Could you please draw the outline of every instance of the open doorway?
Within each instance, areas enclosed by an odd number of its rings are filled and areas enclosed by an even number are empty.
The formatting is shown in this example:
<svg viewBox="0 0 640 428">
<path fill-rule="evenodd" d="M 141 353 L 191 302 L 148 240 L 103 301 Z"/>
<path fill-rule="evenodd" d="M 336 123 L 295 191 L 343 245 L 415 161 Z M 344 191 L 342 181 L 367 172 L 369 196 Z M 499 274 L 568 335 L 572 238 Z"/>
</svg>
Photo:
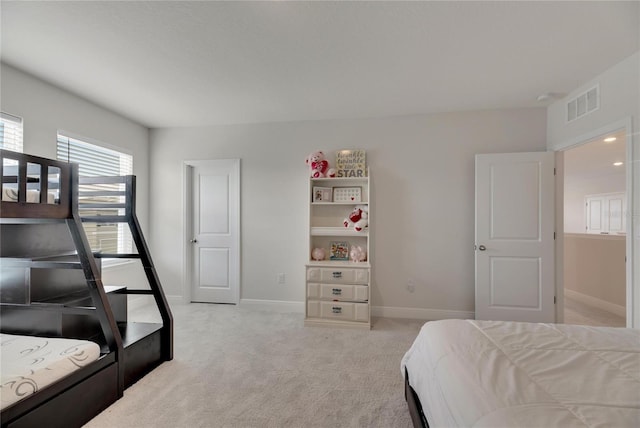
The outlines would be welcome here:
<svg viewBox="0 0 640 428">
<path fill-rule="evenodd" d="M 626 326 L 626 212 L 627 208 L 626 139 L 625 129 L 583 142 L 564 151 L 564 273 L 564 323 L 621 327 Z"/>
</svg>

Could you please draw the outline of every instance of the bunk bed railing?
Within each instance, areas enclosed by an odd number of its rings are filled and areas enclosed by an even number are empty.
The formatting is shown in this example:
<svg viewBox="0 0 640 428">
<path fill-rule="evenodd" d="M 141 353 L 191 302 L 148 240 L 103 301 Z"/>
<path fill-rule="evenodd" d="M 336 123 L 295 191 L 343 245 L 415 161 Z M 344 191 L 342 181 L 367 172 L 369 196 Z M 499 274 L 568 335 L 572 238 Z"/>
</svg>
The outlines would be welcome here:
<svg viewBox="0 0 640 428">
<path fill-rule="evenodd" d="M 69 189 L 71 185 L 71 164 L 64 162 L 0 149 L 0 182 L 2 218 L 38 218 L 63 219 L 71 217 L 71 204 L 70 193 L 60 189 Z"/>
<path fill-rule="evenodd" d="M 82 307 L 62 306 L 58 304 L 42 303 L 15 305 L 8 302 L 0 303 L 3 307 L 15 310 L 35 310 L 58 311 L 68 313 L 94 313 L 98 320 L 108 348 L 119 359 L 123 352 L 122 340 L 102 283 L 100 272 L 93 257 L 76 208 L 78 187 L 78 164 L 64 162 L 26 154 L 0 149 L 0 190 L 2 194 L 0 201 L 0 224 L 26 224 L 56 222 L 66 223 L 76 250 L 80 267 L 83 271 L 95 310 Z M 46 263 L 36 260 L 26 261 L 30 268 L 75 268 L 68 264 L 57 262 Z"/>
<path fill-rule="evenodd" d="M 121 396 L 125 388 L 160 364 L 173 358 L 173 319 L 136 215 L 135 176 L 107 177 L 80 177 L 78 165 L 0 149 L 0 227 L 5 238 L 0 244 L 1 269 L 11 280 L 0 280 L 0 314 L 11 322 L 3 325 L 3 332 L 12 334 L 65 336 L 84 335 L 98 342 L 102 349 L 102 356 L 98 361 L 23 399 L 2 410 L 2 428 L 15 426 L 38 426 L 52 422 L 56 426 L 80 426 Z M 128 289 L 124 286 L 104 287 L 100 272 L 101 258 L 133 258 L 141 261 L 151 289 Z M 106 229 L 113 227 L 110 223 L 127 224 L 137 251 L 133 253 L 92 249 L 87 230 L 91 231 L 91 222 Z M 127 317 L 126 297 L 120 294 L 153 295 L 163 324 L 128 322 Z M 54 275 L 45 269 L 60 269 Z"/>
</svg>

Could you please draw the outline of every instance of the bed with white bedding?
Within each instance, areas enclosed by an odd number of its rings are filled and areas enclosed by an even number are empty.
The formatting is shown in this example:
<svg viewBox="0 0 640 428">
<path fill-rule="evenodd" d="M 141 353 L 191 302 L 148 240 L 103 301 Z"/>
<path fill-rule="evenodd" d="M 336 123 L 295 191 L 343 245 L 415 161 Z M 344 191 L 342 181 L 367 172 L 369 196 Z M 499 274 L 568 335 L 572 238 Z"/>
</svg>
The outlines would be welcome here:
<svg viewBox="0 0 640 428">
<path fill-rule="evenodd" d="M 86 366 L 100 357 L 100 347 L 95 343 L 84 340 L 57 338 L 49 338 L 4 334 L 0 334 L 0 398 L 2 409 L 34 393 L 79 369 Z"/>
<path fill-rule="evenodd" d="M 2 186 L 2 196 L 1 200 L 4 202 L 18 202 L 19 198 L 19 192 L 17 187 Z M 30 203 L 40 203 L 40 191 L 38 190 L 27 189 L 25 200 L 25 202 Z M 47 194 L 47 201 L 44 203 L 50 204 L 56 204 L 56 193 L 50 190 Z"/>
<path fill-rule="evenodd" d="M 640 330 L 634 329 L 490 321 L 460 320 L 444 320 L 426 323 L 401 362 L 403 375 L 408 377 L 407 389 L 415 391 L 429 427 L 640 427 Z"/>
<path fill-rule="evenodd" d="M 35 341 L 12 350 L 13 340 L 2 340 L 0 348 L 0 424 L 2 428 L 37 427 L 63 428 L 80 427 L 123 395 L 125 366 L 122 362 L 124 351 L 120 333 L 106 293 L 101 292 L 102 282 L 79 218 L 79 165 L 0 149 L 0 234 L 3 238 L 1 251 L 0 330 L 4 334 L 29 335 L 25 340 Z M 66 276 L 40 269 L 64 269 L 82 267 L 91 304 L 78 306 L 72 298 L 65 303 L 55 298 L 71 291 L 62 285 Z M 76 348 L 77 343 L 38 338 L 33 336 L 58 336 L 66 334 L 92 336 L 102 345 L 89 344 L 91 350 Z M 29 293 L 32 273 L 38 271 L 42 277 L 40 291 L 47 289 L 46 295 Z M 84 323 L 90 317 L 99 319 L 100 329 L 90 334 Z M 55 354 L 63 360 L 44 366 L 45 361 Z M 23 298 L 13 301 L 13 284 Z M 24 362 L 16 364 L 7 359 L 12 354 Z M 45 278 L 51 274 L 57 277 L 49 287 Z M 58 231 L 64 238 L 64 242 L 57 242 Z M 78 258 L 66 256 L 74 250 Z M 81 279 L 72 284 L 83 285 Z M 55 374 L 63 366 L 63 371 Z"/>
</svg>

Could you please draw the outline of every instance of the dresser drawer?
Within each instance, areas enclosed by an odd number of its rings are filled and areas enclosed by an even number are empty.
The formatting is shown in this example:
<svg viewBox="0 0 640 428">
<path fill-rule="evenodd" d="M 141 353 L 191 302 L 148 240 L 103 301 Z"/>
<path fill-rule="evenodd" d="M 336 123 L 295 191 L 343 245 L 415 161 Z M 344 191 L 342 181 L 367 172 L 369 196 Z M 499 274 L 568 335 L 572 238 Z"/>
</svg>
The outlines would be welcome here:
<svg viewBox="0 0 640 428">
<path fill-rule="evenodd" d="M 354 321 L 369 322 L 369 305 L 365 303 L 339 302 L 325 301 L 319 301 L 309 300 L 307 306 L 307 316 L 311 318 L 316 318 L 331 319 L 349 321 Z"/>
<path fill-rule="evenodd" d="M 362 285 L 338 284 L 320 284 L 320 298 L 323 300 L 357 301 L 368 301 L 369 298 L 368 293 L 368 286 Z"/>
<path fill-rule="evenodd" d="M 307 286 L 307 299 L 319 299 L 320 297 L 320 284 L 316 283 L 308 283 Z"/>
<path fill-rule="evenodd" d="M 307 269 L 307 280 L 320 282 L 343 283 L 367 284 L 369 280 L 369 269 L 365 268 L 319 268 L 313 267 Z"/>
<path fill-rule="evenodd" d="M 365 302 L 369 300 L 369 287 L 365 285 L 337 284 L 330 284 L 308 283 L 307 286 L 307 298 L 312 299 L 347 301 L 358 301 Z"/>
<path fill-rule="evenodd" d="M 307 303 L 307 317 L 312 318 L 319 318 L 320 316 L 320 301 L 314 300 L 308 300 Z"/>
</svg>

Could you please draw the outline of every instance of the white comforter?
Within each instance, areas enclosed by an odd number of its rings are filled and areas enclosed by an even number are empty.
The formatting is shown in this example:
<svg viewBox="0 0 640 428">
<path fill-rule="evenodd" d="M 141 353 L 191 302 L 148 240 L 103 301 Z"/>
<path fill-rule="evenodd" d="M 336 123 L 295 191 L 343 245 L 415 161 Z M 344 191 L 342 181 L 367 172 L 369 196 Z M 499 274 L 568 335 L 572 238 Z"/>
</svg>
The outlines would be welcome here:
<svg viewBox="0 0 640 428">
<path fill-rule="evenodd" d="M 426 323 L 412 346 L 402 360 L 402 373 L 407 368 L 411 385 L 418 395 L 431 428 L 448 427 L 640 427 L 640 330 L 632 329 L 545 324 L 460 320 L 446 320 Z"/>
<path fill-rule="evenodd" d="M 0 390 L 1 408 L 4 408 L 36 392 L 46 386 L 82 367 L 98 359 L 100 352 L 99 346 L 95 343 L 83 340 L 55 338 L 43 338 L 37 337 L 0 334 Z"/>
</svg>

